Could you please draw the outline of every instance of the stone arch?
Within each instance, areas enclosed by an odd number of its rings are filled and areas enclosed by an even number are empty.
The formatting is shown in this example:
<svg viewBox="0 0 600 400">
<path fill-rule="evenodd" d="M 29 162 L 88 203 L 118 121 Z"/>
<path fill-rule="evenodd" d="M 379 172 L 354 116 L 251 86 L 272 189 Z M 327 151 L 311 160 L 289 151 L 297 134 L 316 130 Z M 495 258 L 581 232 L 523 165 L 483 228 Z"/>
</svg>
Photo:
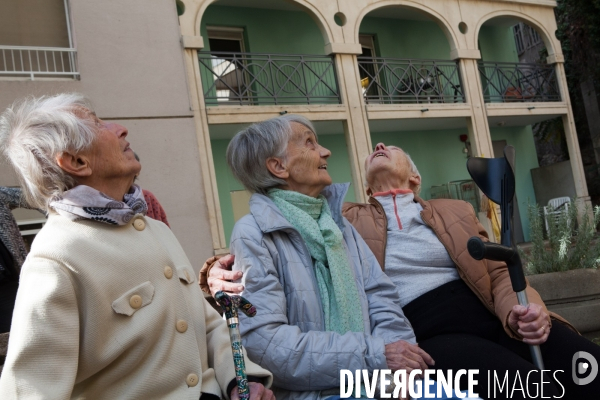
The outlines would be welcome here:
<svg viewBox="0 0 600 400">
<path fill-rule="evenodd" d="M 383 7 L 396 6 L 410 8 L 423 12 L 432 18 L 433 21 L 437 23 L 445 35 L 450 45 L 450 50 L 452 51 L 458 48 L 458 40 L 448 20 L 442 15 L 433 9 L 424 5 L 412 1 L 402 0 L 384 0 L 372 4 L 362 10 L 361 11 L 356 20 L 354 28 L 353 36 L 355 43 L 359 43 L 359 32 L 360 26 L 364 18 L 372 11 Z"/>
<path fill-rule="evenodd" d="M 478 40 L 481 28 L 486 22 L 498 17 L 512 17 L 533 27 L 540 35 L 550 56 L 556 54 L 555 45 L 552 39 L 552 35 L 547 30 L 542 23 L 528 15 L 523 13 L 510 10 L 498 10 L 484 15 L 478 22 L 474 32 L 476 45 L 478 48 Z"/>
<path fill-rule="evenodd" d="M 200 29 L 201 22 L 207 8 L 219 0 L 183 0 L 186 7 L 186 13 L 179 20 L 185 20 L 186 26 L 182 26 L 182 31 L 186 31 L 195 36 L 201 36 Z M 294 4 L 299 6 L 304 11 L 313 18 L 323 36 L 324 43 L 329 43 L 333 41 L 333 35 L 330 27 L 321 11 L 305 0 L 291 0 Z M 193 23 L 193 27 L 187 26 L 190 22 Z M 239 2 L 241 6 L 243 3 Z"/>
</svg>

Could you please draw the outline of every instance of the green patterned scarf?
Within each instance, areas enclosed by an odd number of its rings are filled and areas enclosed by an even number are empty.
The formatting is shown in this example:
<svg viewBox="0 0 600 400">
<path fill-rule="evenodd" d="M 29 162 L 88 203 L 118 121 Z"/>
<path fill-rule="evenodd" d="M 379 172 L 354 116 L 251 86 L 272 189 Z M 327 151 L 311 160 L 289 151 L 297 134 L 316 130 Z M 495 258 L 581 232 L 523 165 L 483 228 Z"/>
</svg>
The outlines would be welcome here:
<svg viewBox="0 0 600 400">
<path fill-rule="evenodd" d="M 343 243 L 343 234 L 333 219 L 327 202 L 324 196 L 319 195 L 317 199 L 297 192 L 288 190 L 272 189 L 267 194 L 289 222 L 297 229 L 304 240 L 314 261 L 314 267 L 324 311 L 326 331 L 333 331 L 343 334 L 349 331 L 363 333 L 364 329 L 361 303 L 355 281 Z"/>
</svg>

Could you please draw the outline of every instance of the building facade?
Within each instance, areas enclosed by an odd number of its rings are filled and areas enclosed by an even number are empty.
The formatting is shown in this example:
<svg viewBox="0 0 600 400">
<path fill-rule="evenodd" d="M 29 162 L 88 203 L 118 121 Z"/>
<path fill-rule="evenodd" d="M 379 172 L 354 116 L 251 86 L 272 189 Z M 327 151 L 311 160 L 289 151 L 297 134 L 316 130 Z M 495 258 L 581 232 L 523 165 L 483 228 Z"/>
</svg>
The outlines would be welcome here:
<svg viewBox="0 0 600 400">
<path fill-rule="evenodd" d="M 65 6 L 68 23 L 61 47 L 76 70 L 66 68 L 72 76 L 18 74 L 5 67 L 0 79 L 0 104 L 2 108 L 26 94 L 81 91 L 91 98 L 101 118 L 118 121 L 130 129 L 131 142 L 143 161 L 141 185 L 155 193 L 167 211 L 170 223 L 192 261 L 227 251 L 229 235 L 236 219 L 243 213 L 248 195 L 227 170 L 224 152 L 231 137 L 248 124 L 287 113 L 303 114 L 315 123 L 320 142 L 332 151 L 328 169 L 335 182 L 352 182 L 349 201 L 365 201 L 363 161 L 378 141 L 399 146 L 411 154 L 423 177 L 423 198 L 435 197 L 437 188 L 468 179 L 465 163 L 467 155 L 493 157 L 508 143 L 517 149 L 517 197 L 524 241 L 528 239 L 527 203 L 536 202 L 529 170 L 538 166 L 531 125 L 537 122 L 561 116 L 566 133 L 577 203 L 586 205 L 589 201 L 565 78 L 561 46 L 555 36 L 554 0 L 350 0 L 339 2 L 324 0 L 176 0 L 141 1 L 52 0 Z M 520 63 L 513 29 L 522 22 L 539 34 L 549 54 L 544 66 Z M 21 46 L 12 53 L 26 54 L 22 47 L 58 45 L 5 43 L 0 34 L 0 49 Z M 16 184 L 13 174 L 3 167 L 0 184 Z M 40 62 L 24 63 L 23 70 L 40 68 Z"/>
</svg>

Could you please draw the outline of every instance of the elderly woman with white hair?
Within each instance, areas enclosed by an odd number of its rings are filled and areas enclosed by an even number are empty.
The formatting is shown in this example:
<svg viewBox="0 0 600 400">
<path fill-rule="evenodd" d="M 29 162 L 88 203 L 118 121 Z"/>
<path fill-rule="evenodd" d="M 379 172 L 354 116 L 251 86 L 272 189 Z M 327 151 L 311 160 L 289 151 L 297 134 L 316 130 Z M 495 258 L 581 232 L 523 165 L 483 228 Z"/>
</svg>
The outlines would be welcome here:
<svg viewBox="0 0 600 400">
<path fill-rule="evenodd" d="M 379 266 L 374 256 L 358 233 L 341 214 L 341 207 L 348 188 L 346 184 L 333 184 L 327 170 L 327 160 L 331 153 L 319 144 L 312 124 L 308 119 L 295 115 L 285 115 L 250 126 L 232 138 L 227 150 L 227 161 L 235 177 L 253 194 L 250 200 L 250 213 L 236 223 L 230 241 L 230 249 L 235 258 L 234 270 L 243 270 L 244 296 L 256 306 L 259 312 L 254 318 L 241 317 L 240 324 L 244 342 L 250 358 L 274 373 L 274 392 L 281 399 L 317 399 L 340 395 L 340 370 L 413 369 L 426 369 L 434 360 L 416 345 L 412 328 L 403 315 L 395 287 Z"/>
<path fill-rule="evenodd" d="M 145 217 L 147 207 L 140 187 L 132 183 L 141 167 L 126 139 L 128 132 L 123 126 L 100 120 L 80 94 L 63 94 L 50 97 L 32 98 L 13 105 L 0 116 L 0 144 L 19 176 L 28 204 L 49 211 L 49 220 L 39 233 L 22 268 L 6 362 L 0 381 L 1 399 L 28 398 L 62 398 L 127 399 L 163 398 L 204 400 L 237 397 L 235 370 L 225 321 L 205 301 L 194 279 L 194 271 L 172 231 L 161 222 Z M 246 360 L 247 374 L 269 385 L 271 373 Z M 273 399 L 273 393 L 257 382 L 250 384 L 251 399 Z"/>
</svg>

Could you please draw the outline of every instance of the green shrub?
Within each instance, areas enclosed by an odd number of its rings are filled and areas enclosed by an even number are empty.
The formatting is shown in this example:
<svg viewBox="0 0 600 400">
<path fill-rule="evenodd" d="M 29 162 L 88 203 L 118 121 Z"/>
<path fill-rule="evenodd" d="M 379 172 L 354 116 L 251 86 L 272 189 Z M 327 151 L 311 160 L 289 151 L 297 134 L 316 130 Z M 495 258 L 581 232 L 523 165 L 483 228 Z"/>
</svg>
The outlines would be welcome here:
<svg viewBox="0 0 600 400">
<path fill-rule="evenodd" d="M 527 274 L 534 274 L 564 271 L 585 268 L 597 268 L 600 264 L 600 240 L 595 240 L 597 226 L 600 221 L 600 207 L 595 206 L 592 221 L 588 212 L 584 213 L 581 224 L 577 224 L 578 210 L 574 201 L 570 201 L 568 213 L 561 214 L 556 223 L 549 223 L 546 241 L 544 235 L 545 227 L 543 209 L 536 204 L 530 205 L 528 211 L 530 223 L 530 233 L 532 241 L 532 247 L 528 254 L 521 252 L 522 261 Z"/>
</svg>

